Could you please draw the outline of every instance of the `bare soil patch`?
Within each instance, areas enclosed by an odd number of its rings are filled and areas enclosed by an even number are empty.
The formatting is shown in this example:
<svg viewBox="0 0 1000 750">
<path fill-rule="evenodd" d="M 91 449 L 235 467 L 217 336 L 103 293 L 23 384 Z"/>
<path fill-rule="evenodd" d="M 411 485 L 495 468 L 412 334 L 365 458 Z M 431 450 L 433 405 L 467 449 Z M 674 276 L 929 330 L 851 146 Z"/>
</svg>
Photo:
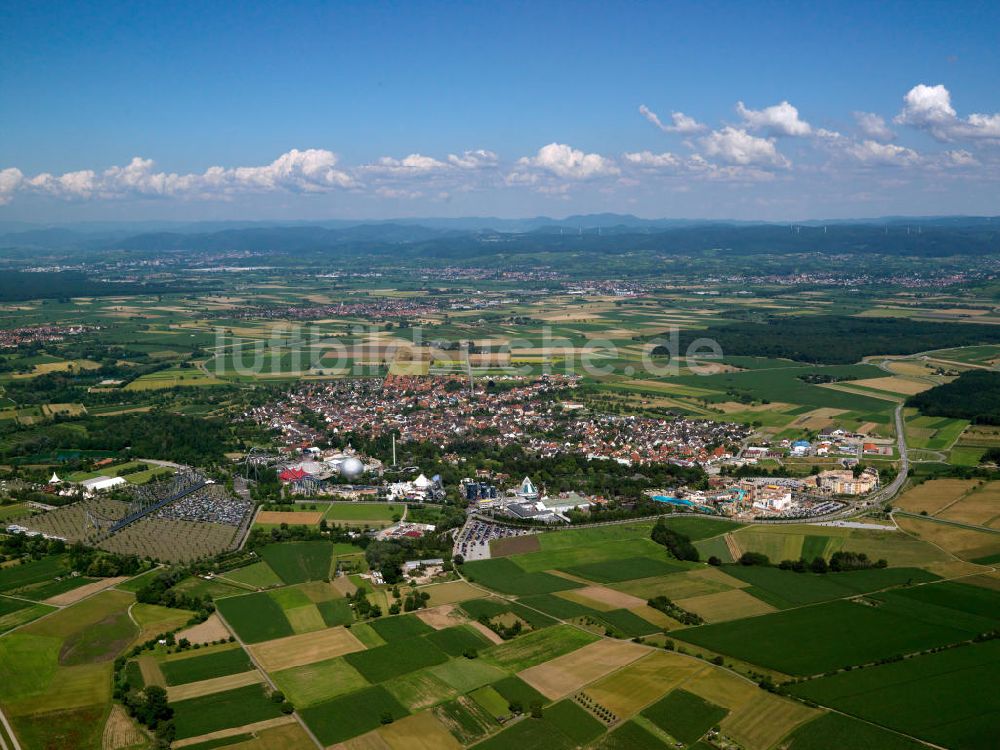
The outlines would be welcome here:
<svg viewBox="0 0 1000 750">
<path fill-rule="evenodd" d="M 417 618 L 436 630 L 446 629 L 462 623 L 466 620 L 461 615 L 457 613 L 455 605 L 451 604 L 448 604 L 428 609 L 420 610 L 416 613 Z"/>
<path fill-rule="evenodd" d="M 492 540 L 490 543 L 490 551 L 491 557 L 504 557 L 517 554 L 535 552 L 540 550 L 540 544 L 538 535 L 533 534 L 521 536 L 508 537 Z"/>
<path fill-rule="evenodd" d="M 221 639 L 228 639 L 231 634 L 217 614 L 213 613 L 208 619 L 203 622 L 177 633 L 177 639 L 185 638 L 192 643 L 209 643 Z"/>
</svg>

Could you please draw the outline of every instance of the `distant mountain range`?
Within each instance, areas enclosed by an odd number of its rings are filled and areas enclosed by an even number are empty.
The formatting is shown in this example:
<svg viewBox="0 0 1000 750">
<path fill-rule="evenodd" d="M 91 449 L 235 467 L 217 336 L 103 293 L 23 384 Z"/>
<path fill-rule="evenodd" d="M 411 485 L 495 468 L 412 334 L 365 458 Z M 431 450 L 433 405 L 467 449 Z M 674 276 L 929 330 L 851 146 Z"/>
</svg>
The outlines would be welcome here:
<svg viewBox="0 0 1000 750">
<path fill-rule="evenodd" d="M 622 253 L 635 251 L 689 254 L 707 251 L 736 254 L 825 252 L 830 253 L 877 253 L 920 256 L 977 255 L 1000 252 L 1000 217 L 888 217 L 876 219 L 801 222 L 793 224 L 685 219 L 646 219 L 620 214 L 590 214 L 556 219 L 545 217 L 506 219 L 491 217 L 403 219 L 379 221 L 336 220 L 316 222 L 89 223 L 48 226 L 0 222 L 0 253 L 20 254 L 33 250 L 64 251 L 91 251 L 114 250 L 146 253 L 192 251 L 252 250 L 277 253 L 389 253 L 442 258 L 544 252 Z"/>
</svg>

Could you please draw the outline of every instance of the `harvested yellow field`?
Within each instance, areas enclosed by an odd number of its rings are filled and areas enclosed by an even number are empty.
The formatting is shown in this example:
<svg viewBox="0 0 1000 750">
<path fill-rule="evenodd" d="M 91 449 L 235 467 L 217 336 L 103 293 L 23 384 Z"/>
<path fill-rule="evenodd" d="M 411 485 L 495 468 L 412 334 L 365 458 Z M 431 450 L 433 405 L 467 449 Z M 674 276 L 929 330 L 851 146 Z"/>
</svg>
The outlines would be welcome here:
<svg viewBox="0 0 1000 750">
<path fill-rule="evenodd" d="M 604 676 L 613 671 L 642 657 L 648 653 L 648 648 L 626 641 L 610 640 L 599 640 L 576 651 L 522 671 L 517 675 L 547 697 L 554 700 L 576 691 L 585 685 Z"/>
<path fill-rule="evenodd" d="M 965 578 L 960 582 L 994 590 L 1000 592 L 1000 573 L 994 571 L 986 573 Z"/>
<path fill-rule="evenodd" d="M 263 524 L 277 524 L 286 523 L 290 525 L 318 525 L 322 519 L 323 513 L 318 511 L 314 512 L 309 511 L 297 512 L 267 511 L 261 511 L 256 519 L 256 523 Z"/>
<path fill-rule="evenodd" d="M 962 523 L 981 526 L 996 527 L 1000 517 L 1000 483 L 991 483 L 988 485 L 974 490 L 937 513 L 938 517 Z"/>
<path fill-rule="evenodd" d="M 654 702 L 686 680 L 699 673 L 711 669 L 707 664 L 673 653 L 658 650 L 586 688 L 585 692 L 600 704 L 608 708 L 621 718 L 627 718 Z"/>
<path fill-rule="evenodd" d="M 342 743 L 333 746 L 328 750 L 390 750 L 392 749 L 377 729 L 356 737 L 349 739 Z"/>
<path fill-rule="evenodd" d="M 144 744 L 146 740 L 146 736 L 128 715 L 122 705 L 114 703 L 105 725 L 102 737 L 102 750 L 122 750 Z"/>
<path fill-rule="evenodd" d="M 391 750 L 459 750 L 462 746 L 436 717 L 433 713 L 426 711 L 412 715 L 376 730 Z"/>
<path fill-rule="evenodd" d="M 615 588 L 645 600 L 661 595 L 676 600 L 724 591 L 734 588 L 742 588 L 749 585 L 713 566 L 679 573 L 635 580 L 614 584 Z"/>
<path fill-rule="evenodd" d="M 978 531 L 950 525 L 929 519 L 896 516 L 895 519 L 900 528 L 924 541 L 931 543 L 964 560 L 972 560 L 1000 553 L 1000 534 L 991 532 Z"/>
<path fill-rule="evenodd" d="M 914 395 L 934 387 L 933 383 L 900 376 L 888 376 L 886 377 L 872 378 L 849 381 L 849 384 L 905 395 Z"/>
<path fill-rule="evenodd" d="M 798 726 L 818 716 L 820 711 L 758 689 L 757 694 L 742 707 L 731 713 L 719 724 L 724 733 L 741 743 L 748 750 L 768 750 Z"/>
<path fill-rule="evenodd" d="M 718 408 L 725 414 L 749 412 L 763 411 L 782 412 L 786 409 L 792 408 L 792 404 L 778 402 L 755 404 L 745 404 L 733 401 L 728 401 L 719 403 L 713 404 L 713 408 Z"/>
<path fill-rule="evenodd" d="M 304 633 L 249 646 L 248 649 L 259 664 L 269 672 L 305 665 L 365 649 L 364 645 L 344 627 L 337 627 L 314 633 Z"/>
<path fill-rule="evenodd" d="M 216 613 L 212 613 L 207 620 L 177 633 L 177 639 L 185 638 L 193 644 L 198 643 L 203 644 L 212 642 L 221 639 L 228 639 L 231 634 Z"/>
<path fill-rule="evenodd" d="M 791 426 L 807 429 L 818 430 L 832 425 L 836 417 L 844 413 L 846 410 L 824 407 L 812 410 L 803 414 L 793 421 Z"/>
<path fill-rule="evenodd" d="M 684 689 L 731 711 L 736 711 L 744 706 L 760 693 L 760 688 L 749 680 L 722 669 L 711 669 L 696 676 L 683 685 Z"/>
<path fill-rule="evenodd" d="M 674 629 L 682 625 L 662 612 L 647 605 L 643 604 L 642 606 L 631 608 L 629 611 L 661 629 L 668 630 Z"/>
<path fill-rule="evenodd" d="M 930 376 L 935 374 L 935 369 L 925 363 L 908 360 L 896 360 L 888 362 L 888 368 L 894 373 L 905 376 L 918 377 Z"/>
<path fill-rule="evenodd" d="M 927 481 L 907 491 L 894 502 L 895 506 L 912 513 L 925 513 L 932 515 L 955 501 L 975 487 L 977 483 L 973 480 L 947 479 L 940 479 Z"/>
<path fill-rule="evenodd" d="M 485 596 L 483 591 L 462 580 L 433 584 L 422 587 L 418 590 L 431 595 L 427 606 L 434 607 L 439 605 L 457 603 Z"/>
<path fill-rule="evenodd" d="M 624 608 L 629 609 L 644 606 L 647 600 L 630 594 L 603 586 L 594 586 L 571 590 L 574 596 L 566 598 L 601 611 Z"/>
<path fill-rule="evenodd" d="M 263 682 L 263 676 L 256 670 L 168 687 L 167 692 L 168 700 L 172 702 L 202 696 Z"/>
<path fill-rule="evenodd" d="M 677 604 L 683 608 L 699 615 L 709 623 L 718 622 L 774 612 L 775 608 L 740 589 L 732 590 L 677 600 Z"/>
<path fill-rule="evenodd" d="M 41 406 L 44 415 L 51 418 L 58 416 L 75 417 L 81 416 L 87 413 L 86 407 L 82 404 L 76 403 L 52 403 Z"/>
<path fill-rule="evenodd" d="M 44 602 L 56 606 L 67 606 L 105 589 L 128 580 L 127 576 L 122 577 L 101 579 L 91 583 L 49 598 Z"/>
</svg>

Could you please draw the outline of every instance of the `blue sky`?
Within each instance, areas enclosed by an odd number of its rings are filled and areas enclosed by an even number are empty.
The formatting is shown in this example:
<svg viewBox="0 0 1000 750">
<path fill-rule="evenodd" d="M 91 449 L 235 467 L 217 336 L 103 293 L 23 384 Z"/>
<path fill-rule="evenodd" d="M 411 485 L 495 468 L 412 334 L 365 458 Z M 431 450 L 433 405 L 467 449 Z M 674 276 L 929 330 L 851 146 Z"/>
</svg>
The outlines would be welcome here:
<svg viewBox="0 0 1000 750">
<path fill-rule="evenodd" d="M 889 3 L 280 3 L 29 3 L 0 1 L 0 220 L 307 218 L 473 215 L 519 216 L 617 210 L 647 216 L 786 219 L 901 214 L 1000 213 L 1000 4 L 993 2 Z"/>
</svg>

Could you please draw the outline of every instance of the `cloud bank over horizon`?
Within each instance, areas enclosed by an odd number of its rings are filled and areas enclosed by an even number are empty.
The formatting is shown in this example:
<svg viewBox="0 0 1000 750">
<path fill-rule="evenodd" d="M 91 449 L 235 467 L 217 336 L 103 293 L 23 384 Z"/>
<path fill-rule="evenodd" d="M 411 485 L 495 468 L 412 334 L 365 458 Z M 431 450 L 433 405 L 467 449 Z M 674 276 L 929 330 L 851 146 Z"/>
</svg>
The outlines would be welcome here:
<svg viewBox="0 0 1000 750">
<path fill-rule="evenodd" d="M 861 199 L 870 191 L 906 182 L 940 185 L 942 181 L 1000 182 L 1000 112 L 959 114 L 945 85 L 919 83 L 905 93 L 898 111 L 888 117 L 867 110 L 850 113 L 854 125 L 840 130 L 817 127 L 788 99 L 755 108 L 740 100 L 733 107 L 735 119 L 711 126 L 678 109 L 663 117 L 644 103 L 637 112 L 669 142 L 669 150 L 624 149 L 617 153 L 600 153 L 556 140 L 540 146 L 533 153 L 504 155 L 484 146 L 435 156 L 419 153 L 383 156 L 366 163 L 344 164 L 336 151 L 323 147 L 291 148 L 267 164 L 239 166 L 212 165 L 199 172 L 178 173 L 161 170 L 151 157 L 135 156 L 126 164 L 55 173 L 26 174 L 16 165 L 0 165 L 0 204 L 9 215 L 23 198 L 80 204 L 138 201 L 211 202 L 232 205 L 250 196 L 301 196 L 336 195 L 363 196 L 371 200 L 443 202 L 476 192 L 520 192 L 565 200 L 586 192 L 609 198 L 620 194 L 632 202 L 645 191 L 682 193 L 701 183 L 729 184 L 732 190 L 750 191 L 765 183 L 812 184 L 819 180 L 851 180 L 853 193 Z M 905 132 L 909 145 L 897 143 Z"/>
</svg>

